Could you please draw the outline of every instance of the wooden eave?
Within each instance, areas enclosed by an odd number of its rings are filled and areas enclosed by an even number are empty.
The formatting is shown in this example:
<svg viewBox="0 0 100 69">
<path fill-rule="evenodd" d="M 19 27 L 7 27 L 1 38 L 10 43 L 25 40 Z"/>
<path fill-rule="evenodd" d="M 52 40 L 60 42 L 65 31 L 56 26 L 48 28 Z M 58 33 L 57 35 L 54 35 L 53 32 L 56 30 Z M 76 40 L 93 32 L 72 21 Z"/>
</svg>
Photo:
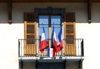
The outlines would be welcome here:
<svg viewBox="0 0 100 69">
<path fill-rule="evenodd" d="M 9 20 L 8 21 L 10 25 L 12 22 L 12 0 L 8 0 L 8 10 L 9 18 L 8 16 Z"/>
<path fill-rule="evenodd" d="M 70 2 L 88 2 L 88 0 L 12 0 L 12 3 L 47 3 L 51 2 L 56 3 L 60 3 L 63 2 L 61 3 Z M 0 3 L 6 3 L 10 0 L 0 0 Z M 94 0 L 91 2 L 100 2 L 100 0 Z"/>
<path fill-rule="evenodd" d="M 12 3 L 51 3 L 49 2 L 56 3 L 60 3 L 63 2 L 61 3 L 74 2 L 84 2 L 88 3 L 88 7 L 87 5 L 88 9 L 88 12 L 87 10 L 88 14 L 88 21 L 90 24 L 92 20 L 91 19 L 91 15 L 92 3 L 94 2 L 98 2 L 96 3 L 100 2 L 100 0 L 0 0 L 0 3 L 6 3 L 7 1 L 8 5 L 8 6 L 9 11 L 8 9 L 9 16 L 8 18 L 10 19 L 8 21 L 10 25 L 12 22 Z"/>
</svg>

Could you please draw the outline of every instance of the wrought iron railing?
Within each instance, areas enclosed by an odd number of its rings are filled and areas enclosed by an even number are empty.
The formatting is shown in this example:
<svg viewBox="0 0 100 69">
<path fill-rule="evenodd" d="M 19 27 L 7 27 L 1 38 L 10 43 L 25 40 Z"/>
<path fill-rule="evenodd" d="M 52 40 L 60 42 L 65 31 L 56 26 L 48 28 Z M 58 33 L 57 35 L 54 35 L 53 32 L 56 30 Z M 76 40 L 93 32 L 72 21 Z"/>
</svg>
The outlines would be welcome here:
<svg viewBox="0 0 100 69">
<path fill-rule="evenodd" d="M 19 39 L 18 42 L 18 56 L 21 57 L 48 57 L 47 54 L 47 48 L 45 49 L 43 53 L 41 53 L 39 47 L 40 49 L 40 39 Z M 73 57 L 84 56 L 84 40 L 82 39 L 63 39 L 63 48 L 59 53 L 55 53 L 55 57 L 59 56 L 60 57 Z M 51 41 L 51 39 L 50 39 L 48 39 L 48 41 L 49 46 L 50 44 L 49 43 L 52 43 L 50 42 L 49 41 Z"/>
<path fill-rule="evenodd" d="M 84 45 L 83 47 L 84 42 L 83 44 L 84 40 L 82 39 L 64 39 L 63 43 L 64 41 L 64 46 L 63 44 L 64 48 L 64 56 L 68 56 L 66 57 L 71 56 L 76 56 L 76 57 L 80 56 L 84 56 Z"/>
</svg>

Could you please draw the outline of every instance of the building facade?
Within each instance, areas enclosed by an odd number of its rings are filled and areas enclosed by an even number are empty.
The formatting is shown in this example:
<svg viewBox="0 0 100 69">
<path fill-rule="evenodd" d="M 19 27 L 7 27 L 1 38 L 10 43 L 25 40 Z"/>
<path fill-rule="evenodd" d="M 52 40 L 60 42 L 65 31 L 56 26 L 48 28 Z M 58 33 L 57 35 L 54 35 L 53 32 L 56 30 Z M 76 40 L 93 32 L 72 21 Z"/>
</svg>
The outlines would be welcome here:
<svg viewBox="0 0 100 69">
<path fill-rule="evenodd" d="M 98 69 L 99 67 L 99 44 L 99 38 L 100 32 L 99 34 L 100 26 L 99 28 L 100 24 L 100 15 L 99 17 L 100 12 L 99 7 L 100 7 L 100 3 L 92 3 L 91 16 L 92 23 L 88 23 L 88 4 L 84 2 L 85 3 L 81 2 L 80 3 L 76 2 L 74 3 L 12 3 L 12 23 L 10 24 L 7 22 L 9 21 L 8 4 L 6 3 L 0 3 L 0 47 L 0 55 L 1 55 L 0 59 L 1 63 L 0 65 L 1 69 L 48 69 L 46 68 L 53 69 L 94 69 L 94 68 Z M 63 36 L 63 49 L 59 53 L 55 54 L 55 57 L 53 58 L 47 56 L 47 49 L 45 49 L 43 55 L 39 50 L 40 44 L 41 32 L 43 28 L 42 25 L 44 26 L 46 33 L 49 45 L 48 49 L 52 47 L 51 43 L 51 39 L 52 27 L 54 26 L 56 30 L 55 31 L 59 30 L 62 26 Z M 56 32 L 57 33 L 60 31 Z"/>
</svg>

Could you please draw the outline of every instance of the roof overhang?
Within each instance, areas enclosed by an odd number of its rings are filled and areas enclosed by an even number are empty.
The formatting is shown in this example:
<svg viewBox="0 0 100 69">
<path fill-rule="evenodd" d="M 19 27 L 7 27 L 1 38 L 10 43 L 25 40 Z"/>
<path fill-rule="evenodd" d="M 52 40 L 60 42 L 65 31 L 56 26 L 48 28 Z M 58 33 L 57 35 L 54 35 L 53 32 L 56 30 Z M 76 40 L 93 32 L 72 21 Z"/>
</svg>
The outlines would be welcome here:
<svg viewBox="0 0 100 69">
<path fill-rule="evenodd" d="M 74 2 L 88 2 L 88 0 L 12 0 L 13 3 L 51 3 L 49 2 L 56 3 L 60 3 L 63 2 L 61 3 Z M 0 0 L 0 3 L 7 3 L 9 1 L 7 0 Z M 92 2 L 100 2 L 100 0 L 92 0 Z"/>
</svg>

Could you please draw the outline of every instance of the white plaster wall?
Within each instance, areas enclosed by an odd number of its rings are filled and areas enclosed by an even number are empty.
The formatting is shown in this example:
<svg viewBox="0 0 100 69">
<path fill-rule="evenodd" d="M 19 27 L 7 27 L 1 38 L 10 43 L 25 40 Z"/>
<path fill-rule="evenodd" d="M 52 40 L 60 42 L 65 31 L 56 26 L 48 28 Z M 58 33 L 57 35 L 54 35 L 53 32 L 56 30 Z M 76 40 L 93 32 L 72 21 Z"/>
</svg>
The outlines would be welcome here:
<svg viewBox="0 0 100 69">
<path fill-rule="evenodd" d="M 18 39 L 23 38 L 24 38 L 24 24 L 11 24 L 13 25 L 5 24 L 0 24 L 0 49 L 1 52 L 0 53 L 1 57 L 0 55 L 0 67 L 3 69 L 18 69 L 19 65 L 18 67 Z M 76 26 L 76 37 L 79 38 L 83 38 L 84 40 L 84 46 L 85 58 L 83 62 L 83 69 L 96 69 L 94 68 L 98 69 L 99 68 L 100 56 L 99 51 L 100 53 L 100 32 L 99 34 L 100 28 L 100 24 L 96 23 L 86 24 L 88 23 L 77 23 Z"/>
<path fill-rule="evenodd" d="M 10 24 L 12 25 L 6 24 L 0 24 L 0 69 L 20 69 L 17 67 L 19 67 L 18 63 L 19 65 L 18 58 L 18 39 L 23 38 L 24 38 L 24 24 Z"/>
<path fill-rule="evenodd" d="M 83 62 L 83 69 L 99 69 L 99 67 L 100 63 L 99 65 L 100 59 L 100 24 L 96 23 L 93 23 L 89 24 L 85 23 L 79 24 L 81 23 L 78 24 L 77 22 L 76 27 L 76 37 L 79 38 L 83 38 L 84 40 L 84 52 L 85 58 Z"/>
</svg>

